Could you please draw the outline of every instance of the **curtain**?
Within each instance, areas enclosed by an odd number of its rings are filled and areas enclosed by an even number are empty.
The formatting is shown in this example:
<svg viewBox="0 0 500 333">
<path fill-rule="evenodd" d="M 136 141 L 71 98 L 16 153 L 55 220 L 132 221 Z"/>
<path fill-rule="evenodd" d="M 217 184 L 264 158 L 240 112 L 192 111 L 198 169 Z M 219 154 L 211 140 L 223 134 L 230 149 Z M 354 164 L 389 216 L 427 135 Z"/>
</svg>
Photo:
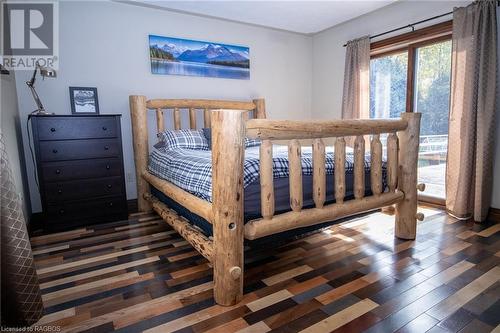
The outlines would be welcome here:
<svg viewBox="0 0 500 333">
<path fill-rule="evenodd" d="M 15 188 L 8 158 L 6 153 L 3 135 L 0 132 L 0 182 L 1 264 L 1 325 L 9 327 L 22 327 L 31 325 L 39 320 L 43 312 L 43 306 L 39 284 L 25 222 L 18 193 Z"/>
<path fill-rule="evenodd" d="M 369 118 L 369 83 L 370 61 L 370 38 L 366 36 L 348 42 L 346 48 L 346 53 L 344 79 L 342 107 L 342 118 L 346 119 Z"/>
<path fill-rule="evenodd" d="M 472 217 L 477 221 L 482 221 L 486 219 L 491 202 L 494 152 L 495 111 L 496 101 L 497 47 L 496 1 L 478 1 L 466 7 L 456 8 L 453 13 L 451 102 L 450 106 L 449 127 L 448 161 L 446 171 L 446 207 L 451 214 L 460 218 Z"/>
</svg>

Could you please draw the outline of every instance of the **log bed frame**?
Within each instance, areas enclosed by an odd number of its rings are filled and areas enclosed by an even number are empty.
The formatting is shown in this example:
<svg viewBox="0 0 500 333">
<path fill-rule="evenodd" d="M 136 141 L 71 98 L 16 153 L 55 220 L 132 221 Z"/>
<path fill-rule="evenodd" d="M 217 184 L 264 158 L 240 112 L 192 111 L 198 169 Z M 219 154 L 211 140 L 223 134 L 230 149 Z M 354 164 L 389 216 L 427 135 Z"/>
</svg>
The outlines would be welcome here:
<svg viewBox="0 0 500 333">
<path fill-rule="evenodd" d="M 138 204 L 139 211 L 155 211 L 214 266 L 214 298 L 218 304 L 226 306 L 238 303 L 243 293 L 244 237 L 251 240 L 288 230 L 322 223 L 395 204 L 395 236 L 404 239 L 415 239 L 417 220 L 423 220 L 423 214 L 417 212 L 417 189 L 424 190 L 424 184 L 417 185 L 417 167 L 421 113 L 403 113 L 400 119 L 388 120 L 353 120 L 307 121 L 267 120 L 264 100 L 235 101 L 174 99 L 148 99 L 144 96 L 132 95 L 130 99 L 134 154 L 137 178 Z M 189 111 L 189 128 L 197 128 L 196 110 L 203 110 L 204 127 L 212 127 L 212 203 L 201 199 L 166 181 L 152 175 L 147 171 L 149 153 L 147 117 L 147 110 L 156 110 L 157 131 L 164 131 L 164 113 L 165 109 L 172 109 L 174 129 L 181 129 L 181 111 Z M 261 140 L 260 155 L 261 218 L 244 223 L 243 200 L 244 137 Z M 272 140 L 288 140 L 289 156 L 290 205 L 291 211 L 276 215 L 275 210 L 272 163 Z M 312 139 L 313 157 L 313 192 L 314 208 L 303 209 L 301 158 L 300 140 Z M 209 238 L 150 193 L 150 184 L 175 201 L 213 225 L 213 237 Z M 322 139 L 335 137 L 335 203 L 326 204 L 325 145 Z M 344 201 L 346 191 L 345 180 L 345 137 L 354 136 L 354 199 Z M 373 195 L 365 197 L 364 171 L 365 138 L 369 135 L 373 136 L 370 143 L 371 161 L 371 188 Z M 387 174 L 388 190 L 384 192 L 382 186 L 382 145 L 379 136 L 387 132 Z"/>
</svg>

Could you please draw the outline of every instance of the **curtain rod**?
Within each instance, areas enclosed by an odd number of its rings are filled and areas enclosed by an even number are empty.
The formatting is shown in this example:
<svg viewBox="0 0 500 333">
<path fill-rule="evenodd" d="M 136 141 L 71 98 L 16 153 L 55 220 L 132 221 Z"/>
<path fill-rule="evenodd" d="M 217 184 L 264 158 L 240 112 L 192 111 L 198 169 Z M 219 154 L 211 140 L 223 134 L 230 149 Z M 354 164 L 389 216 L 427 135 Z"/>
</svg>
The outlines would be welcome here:
<svg viewBox="0 0 500 333">
<path fill-rule="evenodd" d="M 405 26 L 400 27 L 384 32 L 374 35 L 369 37 L 369 39 L 375 38 L 398 31 L 403 29 L 410 28 L 414 31 L 415 31 L 415 25 L 417 25 L 423 23 L 440 18 L 446 16 L 447 16 L 453 13 L 453 11 L 442 14 L 426 19 L 409 24 Z M 347 47 L 347 43 L 342 46 Z"/>
<path fill-rule="evenodd" d="M 423 23 L 443 17 L 454 13 L 451 11 L 446 13 L 439 15 L 426 19 L 416 22 L 397 28 L 381 33 L 371 36 L 368 38 L 370 39 L 378 37 L 394 32 L 398 31 L 403 29 L 410 28 L 414 31 L 415 31 L 415 27 L 413 26 Z M 500 1 L 498 0 L 496 2 L 497 7 L 499 7 L 500 5 Z M 347 47 L 347 43 L 343 45 L 343 47 Z M 478 1 L 474 1 L 475 4 Z"/>
</svg>

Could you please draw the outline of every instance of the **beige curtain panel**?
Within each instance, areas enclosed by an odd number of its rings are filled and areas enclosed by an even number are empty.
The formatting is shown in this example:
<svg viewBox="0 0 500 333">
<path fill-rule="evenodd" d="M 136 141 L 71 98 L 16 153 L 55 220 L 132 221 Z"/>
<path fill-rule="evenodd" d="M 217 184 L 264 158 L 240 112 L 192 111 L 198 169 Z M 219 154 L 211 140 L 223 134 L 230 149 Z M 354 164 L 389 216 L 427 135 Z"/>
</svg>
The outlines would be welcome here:
<svg viewBox="0 0 500 333">
<path fill-rule="evenodd" d="M 494 154 L 494 145 L 497 61 L 497 42 L 496 1 L 478 1 L 466 7 L 456 8 L 453 13 L 451 106 L 450 107 L 448 157 L 446 173 L 446 208 L 452 215 L 463 218 L 472 217 L 477 221 L 482 221 L 486 219 L 491 202 L 492 190 L 492 178 Z"/>
<path fill-rule="evenodd" d="M 346 119 L 369 118 L 369 84 L 370 62 L 370 40 L 368 35 L 348 42 L 346 48 L 346 53 L 343 92 L 342 109 L 342 118 Z"/>
<path fill-rule="evenodd" d="M 1 251 L 1 325 L 9 327 L 23 327 L 31 325 L 38 321 L 43 313 L 43 305 L 36 271 L 19 195 L 14 184 L 9 162 L 6 152 L 3 137 L 0 132 L 0 187 Z"/>
</svg>

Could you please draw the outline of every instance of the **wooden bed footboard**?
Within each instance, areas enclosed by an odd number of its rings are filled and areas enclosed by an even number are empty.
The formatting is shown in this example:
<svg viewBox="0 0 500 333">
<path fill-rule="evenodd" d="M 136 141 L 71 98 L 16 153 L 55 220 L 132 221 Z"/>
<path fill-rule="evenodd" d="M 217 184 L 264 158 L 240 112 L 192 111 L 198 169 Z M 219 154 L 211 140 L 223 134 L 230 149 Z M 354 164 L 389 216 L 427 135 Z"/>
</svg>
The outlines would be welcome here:
<svg viewBox="0 0 500 333">
<path fill-rule="evenodd" d="M 357 214 L 396 203 L 396 212 L 395 235 L 403 239 L 414 239 L 416 235 L 416 219 L 423 219 L 423 215 L 417 212 L 417 173 L 420 121 L 421 113 L 403 113 L 400 119 L 369 120 L 297 121 L 253 119 L 246 122 L 246 137 L 262 140 L 260 155 L 261 206 L 262 218 L 248 222 L 245 226 L 245 238 L 254 239 L 284 231 L 317 224 Z M 288 140 L 290 202 L 291 212 L 275 215 L 274 206 L 274 192 L 272 167 L 272 140 Z M 301 150 L 300 140 L 312 139 L 313 163 L 313 192 L 314 208 L 303 209 Z M 334 191 L 335 203 L 326 205 L 325 145 L 322 138 L 336 138 L 334 149 L 335 170 Z M 345 177 L 346 143 L 345 137 L 354 136 L 354 199 L 345 201 L 346 189 Z M 367 136 L 371 136 L 370 147 L 371 164 L 370 171 L 371 196 L 365 197 L 365 144 Z M 383 192 L 382 183 L 382 166 L 383 146 L 379 134 L 387 134 L 387 177 L 388 191 Z"/>
<path fill-rule="evenodd" d="M 217 303 L 226 306 L 238 303 L 243 294 L 244 238 L 253 239 L 289 230 L 318 224 L 395 204 L 395 236 L 404 239 L 414 239 L 416 235 L 416 221 L 423 219 L 423 215 L 417 212 L 417 186 L 417 172 L 420 120 L 420 113 L 403 113 L 400 119 L 388 120 L 287 121 L 266 120 L 265 104 L 263 99 L 246 102 L 203 100 L 180 100 L 164 99 L 148 100 L 143 96 L 130 96 L 130 100 L 137 182 L 139 211 L 154 210 L 198 251 L 214 265 L 214 297 Z M 203 126 L 212 128 L 212 203 L 203 200 L 166 181 L 152 175 L 147 171 L 149 151 L 147 117 L 148 108 L 156 111 L 157 131 L 164 131 L 164 109 L 172 109 L 174 129 L 181 129 L 181 111 L 189 111 L 189 128 L 197 128 L 197 111 L 203 112 Z M 261 218 L 244 223 L 243 169 L 245 149 L 245 137 L 261 139 L 260 154 Z M 275 214 L 272 140 L 284 140 L 288 141 L 290 182 L 290 211 L 282 214 Z M 213 225 L 213 238 L 209 238 L 162 202 L 149 193 L 151 185 Z M 313 195 L 314 207 L 305 209 L 303 205 L 301 150 L 301 141 L 312 140 L 313 162 Z M 335 165 L 334 188 L 335 203 L 326 204 L 326 177 L 325 162 L 326 158 L 324 138 L 336 138 L 334 154 Z M 346 200 L 345 168 L 346 154 L 346 137 L 356 137 L 354 145 L 354 199 Z M 369 142 L 371 158 L 370 178 L 372 195 L 365 196 L 365 170 L 364 166 L 365 144 L 367 136 L 372 138 Z M 387 134 L 387 180 L 388 190 L 384 191 L 382 180 L 382 165 L 383 147 L 380 134 Z"/>
</svg>

